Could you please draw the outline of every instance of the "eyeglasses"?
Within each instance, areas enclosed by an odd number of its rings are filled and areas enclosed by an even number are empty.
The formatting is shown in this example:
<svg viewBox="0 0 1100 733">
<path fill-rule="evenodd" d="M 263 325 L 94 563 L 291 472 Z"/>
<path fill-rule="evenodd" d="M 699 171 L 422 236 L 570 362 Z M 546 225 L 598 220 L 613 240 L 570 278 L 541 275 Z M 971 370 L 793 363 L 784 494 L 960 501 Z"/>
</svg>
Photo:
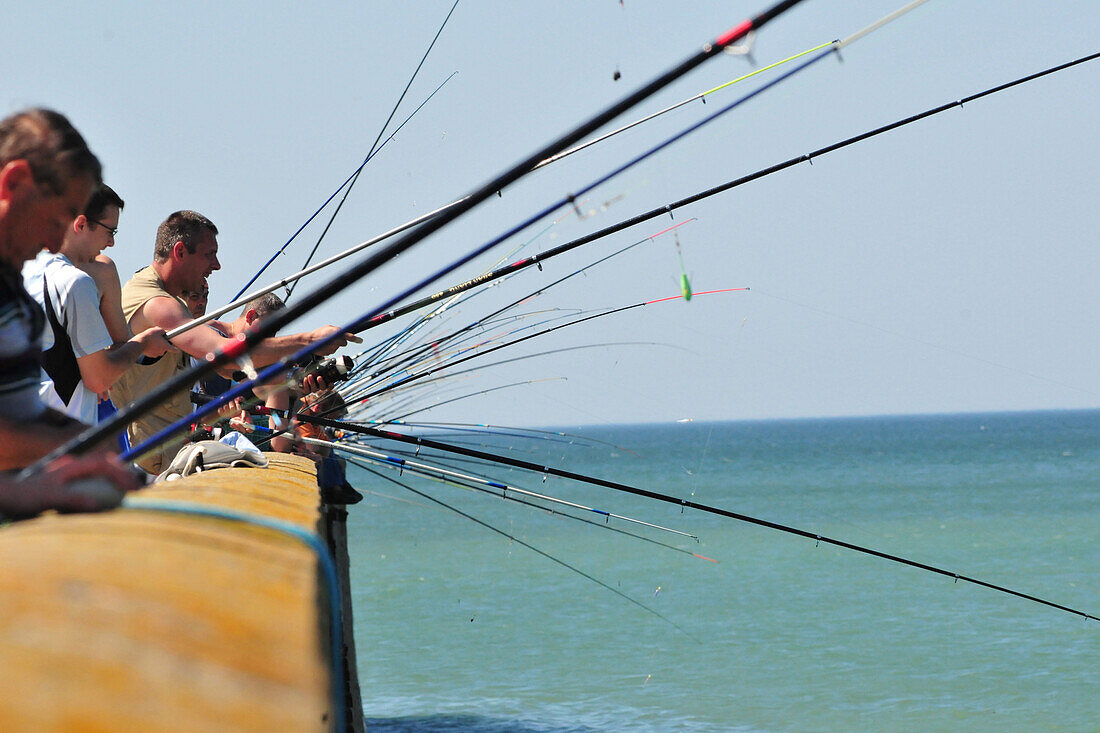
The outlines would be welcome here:
<svg viewBox="0 0 1100 733">
<path fill-rule="evenodd" d="M 117 234 L 119 230 L 117 227 L 113 228 L 109 227 L 105 224 L 97 220 L 87 219 L 87 221 L 100 226 L 107 230 L 108 233 L 113 237 Z"/>
</svg>

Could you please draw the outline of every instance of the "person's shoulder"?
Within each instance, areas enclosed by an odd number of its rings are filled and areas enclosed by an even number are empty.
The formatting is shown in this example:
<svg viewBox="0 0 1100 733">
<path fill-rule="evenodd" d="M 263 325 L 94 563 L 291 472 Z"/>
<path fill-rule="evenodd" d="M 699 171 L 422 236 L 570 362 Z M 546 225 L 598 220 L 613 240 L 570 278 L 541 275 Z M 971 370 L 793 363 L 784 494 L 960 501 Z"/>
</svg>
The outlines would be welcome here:
<svg viewBox="0 0 1100 733">
<path fill-rule="evenodd" d="M 139 308 L 143 315 L 151 324 L 167 328 L 174 327 L 181 319 L 190 321 L 190 317 L 185 308 L 179 301 L 168 294 L 149 297 Z"/>
<path fill-rule="evenodd" d="M 43 273 L 55 260 L 59 259 L 58 255 L 52 254 L 45 250 L 41 250 L 34 258 L 23 263 L 20 273 L 25 282 L 41 277 Z"/>
<path fill-rule="evenodd" d="M 75 265 L 80 269 L 89 275 L 98 282 L 101 278 L 113 275 L 117 280 L 117 267 L 113 260 L 102 255 L 93 260 Z"/>
<path fill-rule="evenodd" d="M 138 270 L 124 283 L 123 287 L 126 288 L 155 284 L 157 279 L 156 271 L 151 264 Z"/>
<path fill-rule="evenodd" d="M 92 292 L 98 302 L 98 289 L 92 277 L 86 272 L 66 258 L 60 256 L 56 256 L 46 262 L 43 270 L 48 276 L 51 284 L 61 297 L 66 298 L 71 294 L 87 295 Z"/>
</svg>

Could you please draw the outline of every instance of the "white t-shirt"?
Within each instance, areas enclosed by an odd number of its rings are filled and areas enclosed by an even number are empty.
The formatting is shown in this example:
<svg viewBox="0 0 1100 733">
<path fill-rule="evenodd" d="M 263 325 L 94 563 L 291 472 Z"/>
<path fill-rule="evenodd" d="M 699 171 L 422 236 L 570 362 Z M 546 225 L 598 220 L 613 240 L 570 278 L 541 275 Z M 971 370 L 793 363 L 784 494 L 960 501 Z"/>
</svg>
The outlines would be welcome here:
<svg viewBox="0 0 1100 733">
<path fill-rule="evenodd" d="M 110 347 L 113 343 L 99 310 L 100 294 L 94 280 L 86 273 L 75 266 L 63 255 L 44 251 L 23 267 L 24 284 L 29 294 L 45 309 L 43 286 L 43 276 L 47 281 L 51 303 L 59 321 L 66 329 L 75 357 L 80 358 Z M 44 403 L 87 424 L 96 424 L 98 396 L 80 381 L 67 404 L 62 401 L 48 375 L 43 371 L 39 394 Z M 53 333 L 48 321 L 43 332 L 42 347 L 44 352 L 54 345 Z"/>
</svg>

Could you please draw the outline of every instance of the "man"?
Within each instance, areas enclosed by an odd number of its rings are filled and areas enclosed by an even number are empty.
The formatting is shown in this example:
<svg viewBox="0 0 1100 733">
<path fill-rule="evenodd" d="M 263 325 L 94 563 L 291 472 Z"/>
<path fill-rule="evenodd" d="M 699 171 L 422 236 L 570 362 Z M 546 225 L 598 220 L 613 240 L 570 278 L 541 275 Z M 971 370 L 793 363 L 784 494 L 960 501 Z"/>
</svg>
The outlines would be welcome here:
<svg viewBox="0 0 1100 733">
<path fill-rule="evenodd" d="M 255 395 L 264 401 L 265 406 L 275 411 L 269 419 L 269 429 L 279 433 L 270 439 L 270 449 L 277 452 L 292 453 L 309 458 L 317 463 L 318 479 L 324 501 L 329 504 L 355 504 L 364 497 L 347 482 L 345 460 L 332 455 L 331 449 L 302 442 L 301 438 L 314 438 L 329 441 L 334 439 L 332 429 L 293 419 L 294 415 L 308 414 L 338 420 L 348 415 L 346 405 L 340 394 L 328 385 L 320 375 L 310 374 L 302 380 L 300 396 L 293 395 L 285 384 L 257 385 L 253 388 Z M 285 303 L 275 293 L 269 293 L 248 302 L 237 319 L 224 325 L 229 334 L 240 334 L 259 327 L 260 321 L 285 307 Z M 236 429 L 250 430 L 246 414 L 231 423 Z M 292 422 L 280 421 L 275 415 L 289 413 Z M 288 426 L 291 432 L 281 433 Z"/>
<path fill-rule="evenodd" d="M 93 187 L 101 183 L 101 166 L 82 138 L 65 117 L 51 110 L 31 109 L 0 120 L 0 471 L 24 467 L 79 433 L 84 426 L 46 407 L 39 398 L 41 342 L 45 316 L 25 290 L 19 272 L 23 264 L 43 249 L 58 251 L 68 226 L 82 211 Z M 72 472 L 48 470 L 34 479 L 16 482 L 5 477 L 0 488 L 0 513 L 32 513 L 66 504 L 57 492 L 71 496 Z M 123 472 L 116 458 L 99 454 L 64 461 L 81 469 L 79 475 L 101 479 L 120 492 L 136 487 L 136 481 Z M 102 508 L 96 501 L 90 506 L 75 502 L 71 508 Z M 29 501 L 26 491 L 37 492 Z"/>
<path fill-rule="evenodd" d="M 210 274 L 219 269 L 217 229 L 209 219 L 194 211 L 183 210 L 171 214 L 158 228 L 152 264 L 137 273 L 123 286 L 122 307 L 132 331 L 138 332 L 156 325 L 170 331 L 192 320 L 183 296 L 184 292 L 201 292 Z M 199 360 L 236 342 L 203 324 L 174 337 L 173 342 L 183 354 L 167 354 L 152 364 L 137 362 L 110 390 L 116 405 L 126 404 L 146 394 L 188 367 L 187 354 Z M 339 331 L 335 326 L 326 326 L 311 332 L 268 338 L 250 353 L 251 362 L 258 368 L 268 365 Z M 131 444 L 135 446 L 191 412 L 188 392 L 184 390 L 127 428 Z M 160 473 L 176 453 L 173 448 L 162 448 L 140 458 L 137 464 L 150 473 Z M 317 352 L 328 355 L 347 343 L 347 338 L 337 338 Z M 240 366 L 232 364 L 222 371 L 226 377 Z"/>
<path fill-rule="evenodd" d="M 98 422 L 98 395 L 105 392 L 139 356 L 155 358 L 174 348 L 165 340 L 163 328 L 152 328 L 118 343 L 112 339 L 100 310 L 100 293 L 96 282 L 81 267 L 93 262 L 103 249 L 113 246 L 123 202 L 109 186 L 101 185 L 93 193 L 83 212 L 70 224 L 58 253 L 42 252 L 23 268 L 24 285 L 46 313 L 48 326 L 43 337 L 43 377 L 39 393 L 45 404 L 89 425 Z"/>
</svg>

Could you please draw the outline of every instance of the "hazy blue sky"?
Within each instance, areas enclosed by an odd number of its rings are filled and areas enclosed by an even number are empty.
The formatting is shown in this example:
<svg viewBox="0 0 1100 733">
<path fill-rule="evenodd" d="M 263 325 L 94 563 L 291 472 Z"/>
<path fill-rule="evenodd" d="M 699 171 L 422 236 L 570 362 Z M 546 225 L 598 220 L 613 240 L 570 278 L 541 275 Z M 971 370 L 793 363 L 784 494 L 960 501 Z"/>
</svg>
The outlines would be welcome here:
<svg viewBox="0 0 1100 733">
<path fill-rule="evenodd" d="M 750 286 L 742 293 L 650 306 L 531 342 L 528 351 L 622 341 L 481 372 L 439 398 L 522 380 L 563 377 L 448 405 L 432 414 L 437 419 L 543 424 L 1084 407 L 1100 406 L 1096 338 L 1098 101 L 1099 62 L 1092 62 L 793 168 L 679 212 L 682 257 L 696 290 Z M 128 202 L 114 255 L 125 273 L 149 263 L 155 227 L 169 211 L 192 207 L 210 216 L 221 229 L 223 270 L 212 277 L 212 303 L 226 302 L 362 159 L 452 2 L 302 4 L 298 3 L 17 3 L 5 10 L 2 112 L 34 104 L 68 113 L 106 165 L 106 178 Z M 462 0 L 396 119 L 402 118 L 452 72 L 459 72 L 369 166 L 322 247 L 324 257 L 448 202 L 681 59 L 765 2 L 493 2 Z M 930 2 L 909 14 L 767 93 L 596 191 L 586 208 L 623 196 L 591 219 L 567 218 L 531 247 L 536 251 L 845 137 L 1097 50 L 1100 2 Z M 304 321 L 345 323 L 428 268 L 453 257 L 753 87 L 748 81 L 535 174 Z M 673 241 L 665 236 L 540 297 L 529 309 L 612 307 L 678 293 L 680 270 Z M 809 0 L 770 25 L 756 39 L 754 58 L 762 65 L 853 32 L 902 5 L 894 0 Z M 456 313 L 452 326 L 474 320 L 499 299 L 520 294 L 666 226 L 667 219 L 644 224 L 512 280 Z M 623 119 L 633 119 L 742 74 L 750 63 L 733 56 L 717 58 Z M 316 225 L 262 281 L 296 271 L 319 232 Z"/>
</svg>

